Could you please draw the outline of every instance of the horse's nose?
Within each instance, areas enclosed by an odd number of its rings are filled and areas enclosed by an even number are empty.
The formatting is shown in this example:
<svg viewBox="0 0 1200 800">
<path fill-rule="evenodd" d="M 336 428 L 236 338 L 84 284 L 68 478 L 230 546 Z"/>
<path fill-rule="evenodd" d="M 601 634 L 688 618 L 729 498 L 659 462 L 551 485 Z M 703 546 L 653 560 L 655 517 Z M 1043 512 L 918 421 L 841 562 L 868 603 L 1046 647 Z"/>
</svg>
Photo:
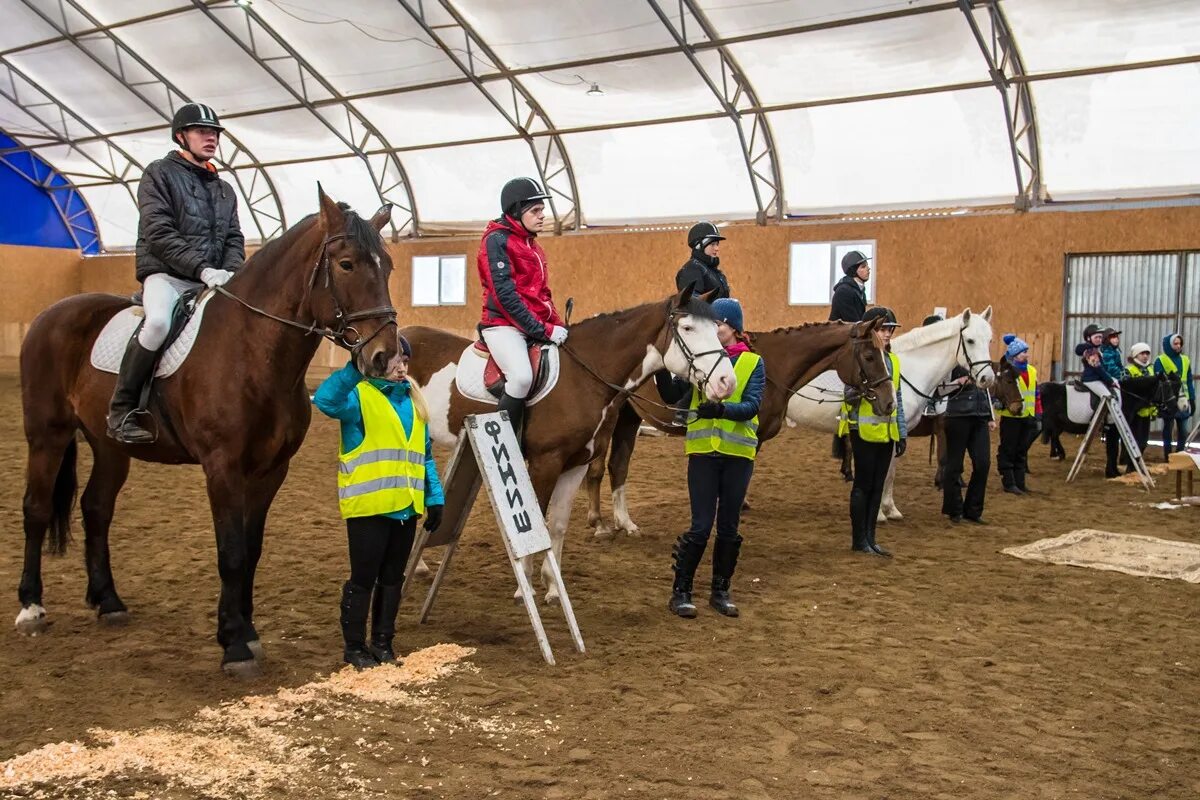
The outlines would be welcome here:
<svg viewBox="0 0 1200 800">
<path fill-rule="evenodd" d="M 375 351 L 371 357 L 371 365 L 376 375 L 382 375 L 386 372 L 388 360 L 387 356 L 383 349 L 380 348 Z"/>
</svg>

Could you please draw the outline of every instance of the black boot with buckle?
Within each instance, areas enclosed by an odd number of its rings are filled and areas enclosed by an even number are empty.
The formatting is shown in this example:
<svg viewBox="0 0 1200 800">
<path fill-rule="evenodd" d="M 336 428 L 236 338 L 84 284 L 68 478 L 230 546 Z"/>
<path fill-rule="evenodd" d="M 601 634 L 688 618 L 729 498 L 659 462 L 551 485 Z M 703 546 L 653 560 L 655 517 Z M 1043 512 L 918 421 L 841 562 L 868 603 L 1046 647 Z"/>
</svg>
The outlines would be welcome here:
<svg viewBox="0 0 1200 800">
<path fill-rule="evenodd" d="M 376 584 L 374 591 L 371 616 L 371 638 L 368 650 L 380 664 L 401 662 L 396 658 L 393 647 L 396 619 L 400 603 L 403 580 L 399 584 L 391 585 Z"/>
<path fill-rule="evenodd" d="M 692 598 L 692 594 L 694 574 L 705 549 L 705 541 L 696 541 L 683 534 L 678 539 L 673 549 L 675 578 L 671 598 L 669 602 L 669 611 L 681 617 L 694 619 L 697 615 L 697 610 Z"/>
<path fill-rule="evenodd" d="M 373 667 L 379 665 L 377 659 L 366 649 L 365 634 L 368 613 L 371 605 L 371 590 L 347 581 L 343 586 L 341 606 L 341 625 L 344 642 L 344 661 L 358 669 Z"/>
<path fill-rule="evenodd" d="M 507 412 L 509 421 L 513 428 L 518 444 L 524 453 L 524 422 L 526 410 L 526 400 L 521 398 L 515 398 L 504 392 L 498 400 L 497 410 Z"/>
<path fill-rule="evenodd" d="M 142 347 L 135 332 L 127 346 L 117 378 L 116 387 L 109 408 L 107 431 L 109 437 L 126 444 L 147 444 L 156 441 L 156 435 L 136 422 L 142 390 L 151 375 L 158 352 Z"/>
<path fill-rule="evenodd" d="M 714 546 L 713 563 L 713 575 L 709 605 L 724 616 L 733 617 L 739 616 L 739 610 L 730 598 L 731 579 L 736 567 L 743 538 L 739 536 L 732 539 L 717 539 Z"/>
</svg>

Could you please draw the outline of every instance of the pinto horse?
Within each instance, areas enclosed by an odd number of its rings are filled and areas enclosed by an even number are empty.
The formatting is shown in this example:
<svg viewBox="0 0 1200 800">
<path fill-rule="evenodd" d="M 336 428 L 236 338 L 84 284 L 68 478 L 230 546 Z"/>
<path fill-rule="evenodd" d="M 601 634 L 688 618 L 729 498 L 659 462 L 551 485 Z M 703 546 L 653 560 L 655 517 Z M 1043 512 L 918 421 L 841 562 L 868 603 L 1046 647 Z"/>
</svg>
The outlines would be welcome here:
<svg viewBox="0 0 1200 800">
<path fill-rule="evenodd" d="M 833 369 L 844 383 L 858 387 L 862 395 L 871 399 L 875 413 L 884 416 L 890 415 L 894 402 L 894 395 L 875 333 L 883 320 L 877 318 L 867 323 L 848 324 L 840 322 L 813 323 L 749 335 L 755 351 L 762 356 L 767 378 L 759 413 L 758 447 L 776 436 L 783 427 L 787 404 L 794 392 L 820 373 Z M 638 528 L 629 517 L 625 491 L 625 484 L 639 428 L 643 421 L 668 434 L 683 436 L 687 426 L 674 421 L 674 409 L 663 407 L 653 386 L 647 383 L 622 407 L 610 441 L 604 448 L 611 448 L 608 465 L 612 495 L 614 528 L 636 535 Z M 603 450 L 588 468 L 589 505 L 588 524 L 595 528 L 595 535 L 604 536 L 610 532 L 600 514 L 600 492 L 605 466 Z"/>
<path fill-rule="evenodd" d="M 32 324 L 19 354 L 28 463 L 24 510 L 25 552 L 16 629 L 29 635 L 45 631 L 49 623 L 43 601 L 41 554 L 48 527 L 50 553 L 64 553 L 69 537 L 69 519 L 76 492 L 76 433 L 80 431 L 93 451 L 94 465 L 81 499 L 88 580 L 86 599 L 104 623 L 125 622 L 129 613 L 116 591 L 109 558 L 108 534 L 118 494 L 127 477 L 131 458 L 166 464 L 200 464 L 204 469 L 216 536 L 221 588 L 216 629 L 227 674 L 255 676 L 261 649 L 253 623 L 253 589 L 268 510 L 308 429 L 311 413 L 304 377 L 322 334 L 351 350 L 366 375 L 380 376 L 397 351 L 396 322 L 388 291 L 391 262 L 379 233 L 390 220 L 391 206 L 384 206 L 368 221 L 329 199 L 318 186 L 320 209 L 262 248 L 207 305 L 201 327 L 189 357 L 173 376 L 156 381 L 151 407 L 158 420 L 159 436 L 153 444 L 124 445 L 106 436 L 107 412 L 116 377 L 91 367 L 89 353 L 109 318 L 131 305 L 129 298 L 90 293 L 63 299 L 41 313 Z"/>
<path fill-rule="evenodd" d="M 608 439 L 623 401 L 655 372 L 663 368 L 702 386 L 710 400 L 721 400 L 732 394 L 736 382 L 731 364 L 718 340 L 715 316 L 708 304 L 692 298 L 691 287 L 666 300 L 601 315 L 574 324 L 560 355 L 560 376 L 553 390 L 528 411 L 524 446 L 531 480 L 550 531 L 554 555 L 561 565 L 562 550 L 572 502 L 591 460 L 600 454 L 600 444 Z M 442 444 L 453 445 L 467 415 L 496 410 L 462 396 L 455 384 L 456 363 L 471 340 L 437 329 L 415 326 L 400 331 L 414 350 L 409 375 L 424 392 L 430 411 L 430 435 Z M 558 601 L 558 590 L 548 563 L 544 560 L 541 571 L 548 603 Z M 525 571 L 532 577 L 532 561 L 525 558 Z"/>
</svg>

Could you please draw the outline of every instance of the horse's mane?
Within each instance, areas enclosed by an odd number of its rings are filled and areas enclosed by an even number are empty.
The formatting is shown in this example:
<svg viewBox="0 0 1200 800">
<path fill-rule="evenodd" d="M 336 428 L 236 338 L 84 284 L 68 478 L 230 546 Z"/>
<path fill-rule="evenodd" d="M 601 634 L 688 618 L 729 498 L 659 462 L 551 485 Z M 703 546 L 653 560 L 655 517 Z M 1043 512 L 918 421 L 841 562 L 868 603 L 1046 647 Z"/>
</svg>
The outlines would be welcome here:
<svg viewBox="0 0 1200 800">
<path fill-rule="evenodd" d="M 344 233 L 348 240 L 372 255 L 381 256 L 386 254 L 382 238 L 369 221 L 362 218 L 346 203 L 338 201 L 337 205 L 344 213 L 346 223 Z M 306 216 L 292 226 L 279 237 L 268 241 L 255 254 L 256 261 L 260 258 L 273 262 L 279 254 L 291 247 L 298 238 L 308 231 L 312 224 L 318 217 L 318 212 Z"/>
<path fill-rule="evenodd" d="M 611 319 L 619 323 L 646 310 L 650 307 L 661 307 L 665 314 L 668 307 L 660 301 L 656 301 L 624 309 L 600 313 L 581 321 L 575 325 L 585 325 Z M 705 319 L 717 322 L 717 318 L 709 303 L 698 299 L 692 299 L 681 309 L 686 313 Z"/>
<path fill-rule="evenodd" d="M 891 348 L 898 353 L 916 349 L 933 344 L 956 334 L 961 328 L 962 319 L 961 313 L 936 323 L 916 328 L 893 338 L 891 342 Z"/>
<path fill-rule="evenodd" d="M 786 334 L 807 329 L 818 327 L 827 327 L 851 325 L 855 323 L 850 323 L 840 320 L 831 320 L 829 321 L 807 322 L 800 324 L 780 327 L 767 331 L 748 332 L 751 337 L 755 337 L 767 334 Z"/>
</svg>

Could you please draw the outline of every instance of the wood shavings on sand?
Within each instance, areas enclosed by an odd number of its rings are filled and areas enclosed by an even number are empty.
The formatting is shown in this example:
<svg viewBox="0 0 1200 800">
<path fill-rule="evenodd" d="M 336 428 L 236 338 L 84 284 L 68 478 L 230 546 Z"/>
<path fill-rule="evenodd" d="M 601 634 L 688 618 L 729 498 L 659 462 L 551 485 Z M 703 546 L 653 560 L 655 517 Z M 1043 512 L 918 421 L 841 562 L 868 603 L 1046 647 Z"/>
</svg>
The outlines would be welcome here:
<svg viewBox="0 0 1200 800">
<path fill-rule="evenodd" d="M 349 667 L 299 687 L 281 689 L 272 695 L 250 696 L 199 711 L 191 720 L 170 729 L 155 728 L 126 732 L 91 729 L 91 742 L 72 741 L 49 744 L 0 763 L 0 789 L 26 796 L 61 796 L 67 789 L 75 796 L 90 796 L 88 789 L 104 779 L 155 775 L 159 784 L 191 790 L 199 796 L 256 798 L 304 789 L 321 773 L 317 763 L 325 756 L 325 748 L 302 741 L 299 721 L 321 719 L 322 713 L 339 712 L 348 701 L 395 706 L 422 706 L 432 702 L 418 693 L 458 668 L 475 650 L 452 644 L 438 644 L 409 654 L 401 666 L 386 665 L 358 672 Z M 354 781 L 341 764 L 341 785 Z"/>
</svg>

